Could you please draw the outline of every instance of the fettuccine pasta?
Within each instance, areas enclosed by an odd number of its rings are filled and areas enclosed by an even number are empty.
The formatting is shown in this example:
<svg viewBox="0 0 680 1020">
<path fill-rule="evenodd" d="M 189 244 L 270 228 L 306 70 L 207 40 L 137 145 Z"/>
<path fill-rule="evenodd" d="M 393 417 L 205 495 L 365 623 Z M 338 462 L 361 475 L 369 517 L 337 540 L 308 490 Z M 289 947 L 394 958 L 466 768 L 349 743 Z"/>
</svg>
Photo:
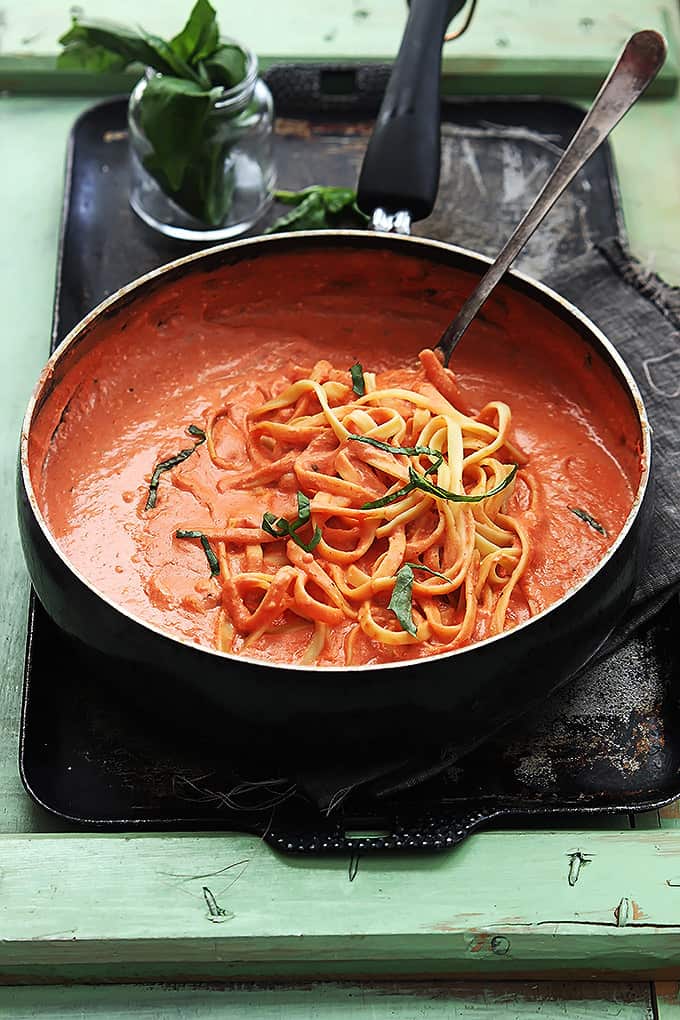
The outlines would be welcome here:
<svg viewBox="0 0 680 1020">
<path fill-rule="evenodd" d="M 342 370 L 325 360 L 277 385 L 278 393 L 247 414 L 241 426 L 250 466 L 235 472 L 219 453 L 215 435 L 221 420 L 230 416 L 229 405 L 212 412 L 205 432 L 206 448 L 213 464 L 223 472 L 218 489 L 251 489 L 262 499 L 262 487 L 296 489 L 289 516 L 266 513 L 202 532 L 181 525 L 176 535 L 202 541 L 214 554 L 212 579 L 220 597 L 215 643 L 223 651 L 245 650 L 283 626 L 307 625 L 311 633 L 301 661 L 316 665 L 323 657 L 330 629 L 344 627 L 343 664 L 352 664 L 358 638 L 392 649 L 417 645 L 432 655 L 505 630 L 509 600 L 526 567 L 530 550 L 528 533 L 508 507 L 517 476 L 532 490 L 524 453 L 510 440 L 511 410 L 503 401 L 493 401 L 472 417 L 456 407 L 454 378 L 431 351 L 421 352 L 422 370 L 403 383 L 363 370 L 361 364 Z"/>
</svg>

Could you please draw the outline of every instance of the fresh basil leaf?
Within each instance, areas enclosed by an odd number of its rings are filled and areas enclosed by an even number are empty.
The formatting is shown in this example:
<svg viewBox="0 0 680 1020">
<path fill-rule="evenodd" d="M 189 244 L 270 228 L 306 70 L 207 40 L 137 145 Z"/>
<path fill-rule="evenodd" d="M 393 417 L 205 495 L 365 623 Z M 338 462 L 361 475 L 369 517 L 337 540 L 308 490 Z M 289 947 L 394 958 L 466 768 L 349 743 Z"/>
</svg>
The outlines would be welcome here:
<svg viewBox="0 0 680 1020">
<path fill-rule="evenodd" d="M 309 498 L 302 492 L 298 490 L 297 495 L 298 517 L 300 525 L 309 521 L 311 514 L 311 506 Z"/>
<path fill-rule="evenodd" d="M 316 524 L 312 537 L 308 543 L 304 543 L 296 534 L 291 532 L 291 537 L 305 552 L 312 552 L 320 542 L 322 535 L 320 527 Z"/>
<path fill-rule="evenodd" d="M 212 100 L 212 92 L 204 90 L 194 82 L 175 77 L 165 75 L 150 78 L 142 95 L 139 106 L 140 125 L 153 150 L 145 159 L 145 166 L 159 182 L 164 191 L 171 193 L 179 191 L 188 165 L 197 158 Z"/>
<path fill-rule="evenodd" d="M 72 26 L 59 40 L 65 50 L 57 58 L 57 66 L 64 68 L 80 67 L 89 70 L 120 70 L 137 63 L 150 67 L 164 75 L 172 75 L 200 82 L 198 75 L 187 62 L 178 55 L 164 39 L 141 30 L 137 32 L 124 27 L 104 22 L 81 22 L 74 19 Z M 105 53 L 111 54 L 107 59 Z"/>
<path fill-rule="evenodd" d="M 390 601 L 388 607 L 396 616 L 403 630 L 415 637 L 417 633 L 417 629 L 412 616 L 412 591 L 414 579 L 413 571 L 409 565 L 404 565 L 398 572 Z"/>
<path fill-rule="evenodd" d="M 195 66 L 195 70 L 202 87 L 209 90 L 214 84 L 211 80 L 209 75 L 205 68 L 204 61 L 199 61 Z"/>
<path fill-rule="evenodd" d="M 441 458 L 422 475 L 409 466 L 409 483 L 403 487 L 379 499 L 362 504 L 361 509 L 371 509 L 384 507 L 407 495 L 415 489 L 419 489 L 430 495 L 453 502 L 476 503 L 502 492 L 513 481 L 519 466 L 514 464 L 511 470 L 503 481 L 487 492 L 476 496 L 454 493 L 439 486 L 429 480 L 426 476 L 436 470 L 444 457 L 440 452 L 426 447 L 394 447 L 368 437 L 352 436 L 349 438 L 358 441 L 369 442 L 379 448 L 395 453 L 407 454 L 411 456 L 420 453 Z"/>
<path fill-rule="evenodd" d="M 351 208 L 356 198 L 356 192 L 351 189 L 336 187 L 326 187 L 321 189 L 325 205 L 329 213 L 338 213 L 347 208 Z"/>
<path fill-rule="evenodd" d="M 220 571 L 219 561 L 215 553 L 210 544 L 209 540 L 205 534 L 199 531 L 193 530 L 177 530 L 174 535 L 180 539 L 199 539 L 204 550 L 210 569 L 211 577 L 219 575 Z"/>
<path fill-rule="evenodd" d="M 352 388 L 354 393 L 360 397 L 365 395 L 365 382 L 362 365 L 357 362 L 350 369 L 350 373 L 353 385 Z"/>
<path fill-rule="evenodd" d="M 453 502 L 477 503 L 501 492 L 513 481 L 518 469 L 518 465 L 513 465 L 512 469 L 502 482 L 487 492 L 477 496 L 473 496 L 454 493 L 435 484 L 409 466 L 409 479 L 414 487 L 438 498 Z"/>
<path fill-rule="evenodd" d="M 169 46 L 179 58 L 193 66 L 213 54 L 219 45 L 219 32 L 216 12 L 207 0 L 197 0 L 183 29 L 170 41 Z"/>
<path fill-rule="evenodd" d="M 587 524 L 593 529 L 602 535 L 608 538 L 608 532 L 599 522 L 586 511 L 577 507 L 568 507 L 569 510 L 576 516 Z"/>
<path fill-rule="evenodd" d="M 120 61 L 116 69 L 122 69 L 134 63 L 152 67 L 163 74 L 173 74 L 173 67 L 155 47 L 141 35 L 124 27 L 104 22 L 81 22 L 74 18 L 71 28 L 58 40 L 65 48 L 57 60 L 57 67 L 71 67 L 75 49 L 78 66 L 91 70 L 98 70 L 103 59 L 102 50 L 118 57 Z M 88 49 L 95 51 L 90 58 L 87 54 Z"/>
<path fill-rule="evenodd" d="M 399 446 L 395 446 L 368 436 L 351 435 L 349 440 L 365 443 L 387 452 L 394 454 L 410 456 L 427 455 L 434 463 L 425 471 L 425 475 L 430 474 L 437 470 L 440 465 L 443 461 L 444 457 L 442 452 L 432 448 L 424 446 L 407 447 Z"/>
<path fill-rule="evenodd" d="M 336 212 L 353 202 L 356 197 L 356 193 L 350 189 L 331 186 L 312 185 L 299 191 L 279 190 L 274 191 L 273 195 L 276 200 L 285 204 L 298 205 L 311 195 L 317 195 L 323 202 L 328 211 Z"/>
<path fill-rule="evenodd" d="M 129 63 L 126 57 L 102 46 L 94 45 L 84 42 L 72 42 L 57 56 L 57 68 L 64 70 L 78 70 L 103 73 L 123 71 Z"/>
<path fill-rule="evenodd" d="M 356 192 L 350 189 L 333 186 L 314 185 L 296 192 L 277 189 L 272 195 L 278 201 L 295 207 L 294 211 L 279 218 L 268 229 L 265 233 L 273 233 L 284 230 L 321 229 L 336 226 L 338 220 L 343 218 L 358 219 L 363 226 L 368 218 L 356 208 Z"/>
<path fill-rule="evenodd" d="M 228 89 L 233 87 L 243 80 L 246 74 L 246 58 L 242 48 L 232 44 L 225 44 L 216 49 L 204 62 L 205 69 L 213 85 L 219 85 Z"/>
<path fill-rule="evenodd" d="M 394 502 L 413 491 L 415 487 L 410 481 L 407 485 L 385 496 L 361 505 L 361 509 L 371 509 L 384 507 Z"/>
<path fill-rule="evenodd" d="M 196 71 L 184 60 L 175 53 L 170 44 L 160 37 L 141 30 L 142 35 L 148 46 L 157 54 L 158 58 L 170 68 L 169 74 L 178 78 L 182 78 L 200 85 L 200 79 Z"/>
<path fill-rule="evenodd" d="M 274 190 L 273 195 L 274 199 L 282 204 L 293 205 L 299 205 L 309 194 L 319 190 L 315 187 L 311 187 L 297 192 L 288 190 Z"/>
<path fill-rule="evenodd" d="M 219 124 L 212 125 L 214 120 L 211 109 L 205 119 L 203 134 L 186 167 L 180 188 L 171 195 L 175 203 L 197 219 L 212 226 L 220 225 L 231 207 L 235 183 L 235 170 L 232 162 L 228 165 L 230 143 L 219 138 Z"/>
<path fill-rule="evenodd" d="M 289 213 L 281 217 L 266 230 L 266 234 L 289 230 L 323 229 L 328 226 L 326 210 L 321 196 L 313 191 Z"/>
<path fill-rule="evenodd" d="M 288 521 L 284 518 L 277 518 L 272 512 L 265 512 L 263 516 L 261 527 L 267 533 L 276 538 L 280 538 L 288 535 L 289 531 Z"/>
</svg>

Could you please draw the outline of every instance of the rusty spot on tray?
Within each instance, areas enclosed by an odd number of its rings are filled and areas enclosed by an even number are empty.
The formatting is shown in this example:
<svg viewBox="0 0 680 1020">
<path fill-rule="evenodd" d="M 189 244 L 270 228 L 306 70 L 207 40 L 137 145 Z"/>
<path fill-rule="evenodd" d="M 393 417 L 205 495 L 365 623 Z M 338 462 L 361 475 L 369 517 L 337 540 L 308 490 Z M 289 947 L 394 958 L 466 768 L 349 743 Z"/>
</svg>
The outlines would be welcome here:
<svg viewBox="0 0 680 1020">
<path fill-rule="evenodd" d="M 307 138 L 311 136 L 312 130 L 310 122 L 306 120 L 282 118 L 275 119 L 275 130 L 277 134 L 286 137 L 294 137 Z"/>
<path fill-rule="evenodd" d="M 374 126 L 373 122 L 350 122 L 344 123 L 331 121 L 314 124 L 312 126 L 312 134 L 322 136 L 326 135 L 345 136 L 352 136 L 366 137 L 371 134 Z"/>
</svg>

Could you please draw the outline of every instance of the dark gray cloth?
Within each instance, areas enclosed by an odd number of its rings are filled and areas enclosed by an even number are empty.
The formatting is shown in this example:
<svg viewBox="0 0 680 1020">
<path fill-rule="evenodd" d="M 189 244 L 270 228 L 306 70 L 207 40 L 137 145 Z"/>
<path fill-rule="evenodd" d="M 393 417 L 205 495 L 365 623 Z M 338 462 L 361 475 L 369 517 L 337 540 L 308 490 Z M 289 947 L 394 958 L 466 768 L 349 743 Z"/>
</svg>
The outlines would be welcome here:
<svg viewBox="0 0 680 1020">
<path fill-rule="evenodd" d="M 646 564 L 630 609 L 594 661 L 613 655 L 680 589 L 680 288 L 671 288 L 631 256 L 618 239 L 612 239 L 567 262 L 563 269 L 549 273 L 549 285 L 588 315 L 597 324 L 622 355 L 640 387 L 652 427 L 654 458 L 657 466 L 655 506 L 651 541 Z M 299 787 L 326 813 L 338 808 L 350 794 L 360 788 L 362 798 L 382 798 L 413 787 L 449 768 L 455 760 L 446 749 L 437 750 L 410 761 L 378 761 L 362 768 L 317 766 L 296 778 Z M 587 683 L 588 666 L 581 675 Z"/>
<path fill-rule="evenodd" d="M 644 622 L 650 619 L 680 587 L 680 288 L 669 287 L 656 275 L 647 270 L 626 251 L 619 240 L 611 240 L 567 264 L 560 273 L 551 275 L 551 286 L 583 311 L 598 325 L 624 358 L 641 390 L 652 428 L 656 491 L 651 540 L 645 567 L 630 609 L 599 655 L 600 659 L 617 648 Z"/>
</svg>

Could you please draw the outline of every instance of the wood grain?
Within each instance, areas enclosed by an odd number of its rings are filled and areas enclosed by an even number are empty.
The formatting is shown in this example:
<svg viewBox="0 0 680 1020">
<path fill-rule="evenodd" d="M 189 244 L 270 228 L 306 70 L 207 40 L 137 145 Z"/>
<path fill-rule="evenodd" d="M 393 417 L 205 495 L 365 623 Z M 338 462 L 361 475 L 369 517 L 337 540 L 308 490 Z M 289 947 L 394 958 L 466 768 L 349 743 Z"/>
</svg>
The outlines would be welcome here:
<svg viewBox="0 0 680 1020">
<path fill-rule="evenodd" d="M 348 881 L 348 859 L 277 857 L 256 838 L 208 835 L 0 837 L 2 879 L 0 903 L 0 973 L 5 980 L 56 977 L 95 980 L 116 976 L 157 979 L 161 976 L 256 978 L 417 974 L 483 978 L 530 974 L 600 976 L 616 974 L 667 975 L 676 960 L 680 936 L 680 888 L 668 883 L 677 872 L 680 833 L 657 832 L 501 833 L 475 836 L 447 855 L 386 855 L 361 858 L 355 881 Z M 573 860 L 577 853 L 585 862 L 574 876 Z"/>
<path fill-rule="evenodd" d="M 678 16 L 672 0 L 659 4 L 649 0 L 602 0 L 595 6 L 586 0 L 563 4 L 536 3 L 531 0 L 517 0 L 512 5 L 500 0 L 485 0 L 464 37 L 444 47 L 443 70 L 457 94 L 514 94 L 542 92 L 549 95 L 594 95 L 626 37 L 638 28 L 657 28 L 665 32 Z M 255 47 L 263 68 L 284 61 L 391 61 L 397 51 L 405 18 L 405 7 L 390 0 L 327 0 L 322 6 L 307 0 L 298 0 L 292 17 L 289 6 L 274 0 L 262 0 L 257 4 L 229 5 L 215 1 L 223 31 Z M 11 0 L 3 5 L 2 48 L 0 55 L 0 88 L 29 91 L 57 90 L 64 93 L 88 90 L 104 95 L 122 91 L 134 81 L 132 77 L 64 72 L 54 77 L 54 54 L 58 51 L 57 38 L 68 28 L 68 9 L 40 0 L 27 4 Z M 146 4 L 142 16 L 146 30 L 169 36 L 178 31 L 186 16 L 187 5 L 183 0 Z M 134 25 L 141 19 L 136 0 L 102 0 L 87 7 L 87 15 Z M 651 90 L 656 95 L 672 95 L 677 88 L 678 68 L 672 53 Z"/>
</svg>

